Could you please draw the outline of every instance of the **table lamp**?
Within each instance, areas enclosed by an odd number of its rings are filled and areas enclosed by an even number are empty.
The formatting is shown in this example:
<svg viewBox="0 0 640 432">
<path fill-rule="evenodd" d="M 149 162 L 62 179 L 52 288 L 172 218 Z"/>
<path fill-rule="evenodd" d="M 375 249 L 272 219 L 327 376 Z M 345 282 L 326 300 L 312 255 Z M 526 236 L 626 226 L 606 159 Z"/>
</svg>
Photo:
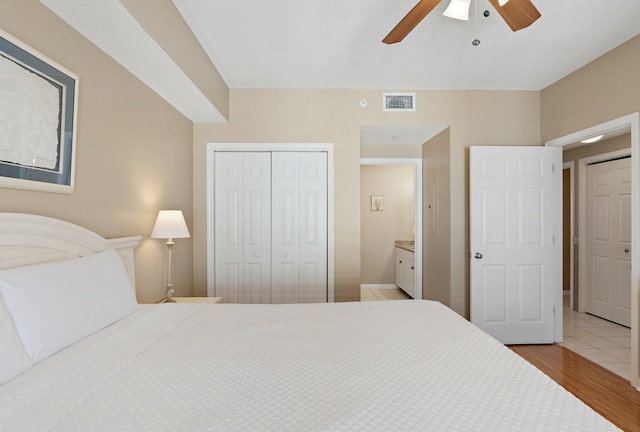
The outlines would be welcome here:
<svg viewBox="0 0 640 432">
<path fill-rule="evenodd" d="M 165 298 L 162 302 L 176 302 L 172 298 L 174 290 L 171 281 L 171 271 L 172 249 L 174 245 L 173 238 L 189 238 L 190 236 L 182 211 L 178 210 L 160 210 L 157 217 L 151 236 L 151 238 L 158 238 L 167 239 L 166 243 L 168 250 L 167 283 L 165 290 Z"/>
</svg>

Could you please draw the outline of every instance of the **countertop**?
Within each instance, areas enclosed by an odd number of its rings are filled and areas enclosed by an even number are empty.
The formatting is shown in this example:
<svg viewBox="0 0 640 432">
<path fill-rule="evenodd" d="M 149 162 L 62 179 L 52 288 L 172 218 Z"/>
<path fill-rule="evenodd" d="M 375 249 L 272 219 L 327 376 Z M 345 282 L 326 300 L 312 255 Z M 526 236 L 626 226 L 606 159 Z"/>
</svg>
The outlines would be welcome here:
<svg viewBox="0 0 640 432">
<path fill-rule="evenodd" d="M 395 243 L 395 247 L 397 247 L 406 250 L 410 252 L 414 252 L 415 254 L 415 244 L 414 240 L 396 240 Z"/>
</svg>

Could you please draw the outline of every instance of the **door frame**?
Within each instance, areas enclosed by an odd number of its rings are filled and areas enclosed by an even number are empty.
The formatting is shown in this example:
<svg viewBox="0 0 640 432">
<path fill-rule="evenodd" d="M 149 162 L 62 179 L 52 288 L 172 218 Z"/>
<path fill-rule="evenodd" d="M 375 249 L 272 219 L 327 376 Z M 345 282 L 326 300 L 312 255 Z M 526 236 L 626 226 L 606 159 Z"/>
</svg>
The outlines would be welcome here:
<svg viewBox="0 0 640 432">
<path fill-rule="evenodd" d="M 564 162 L 562 167 L 569 170 L 570 195 L 569 200 L 570 210 L 570 234 L 569 249 L 570 253 L 569 260 L 569 287 L 570 295 L 569 304 L 570 309 L 573 309 L 574 301 L 574 288 L 575 277 L 574 273 L 575 261 L 575 245 L 574 241 L 575 237 L 575 161 Z"/>
<path fill-rule="evenodd" d="M 594 126 L 545 142 L 547 146 L 562 147 L 574 145 L 582 140 L 601 134 L 605 134 L 629 128 L 631 137 L 632 171 L 632 256 L 638 258 L 640 251 L 640 113 L 635 112 L 601 124 Z M 640 390 L 639 349 L 640 342 L 639 335 L 640 294 L 639 265 L 633 265 L 632 270 L 631 303 L 631 369 L 630 384 Z M 583 243 L 581 238 L 578 243 Z"/>
<path fill-rule="evenodd" d="M 334 215 L 334 151 L 332 143 L 207 143 L 206 148 L 206 202 L 207 270 L 207 296 L 215 296 L 215 284 L 214 280 L 215 268 L 215 255 L 214 251 L 215 239 L 215 231 L 212 222 L 214 213 L 215 173 L 214 156 L 216 152 L 228 151 L 240 152 L 327 152 L 327 265 L 327 302 L 334 302 L 335 298 L 334 285 L 334 258 L 335 254 Z"/>
<path fill-rule="evenodd" d="M 619 157 L 631 156 L 631 148 L 624 149 L 584 158 L 578 160 L 580 193 L 579 191 L 579 239 L 587 239 L 587 180 L 587 166 L 593 163 L 600 162 Z M 578 307 L 578 312 L 586 313 L 586 302 L 587 290 L 586 286 L 587 270 L 587 246 L 586 241 L 579 241 L 578 247 L 579 255 L 579 275 L 578 290 L 579 294 Z"/>
<path fill-rule="evenodd" d="M 422 223 L 422 201 L 423 197 L 422 184 L 422 158 L 360 158 L 360 166 L 365 165 L 414 165 L 414 218 L 415 234 L 414 238 L 415 244 L 415 268 L 416 300 L 422 300 L 424 291 L 423 286 L 422 251 L 422 234 L 423 230 Z"/>
</svg>

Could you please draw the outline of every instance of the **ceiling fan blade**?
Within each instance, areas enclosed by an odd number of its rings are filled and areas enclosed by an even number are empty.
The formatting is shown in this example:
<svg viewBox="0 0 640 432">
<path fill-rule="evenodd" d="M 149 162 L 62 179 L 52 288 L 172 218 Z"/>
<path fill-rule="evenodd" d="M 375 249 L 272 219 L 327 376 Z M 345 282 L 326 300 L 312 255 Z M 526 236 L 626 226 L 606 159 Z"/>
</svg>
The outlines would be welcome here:
<svg viewBox="0 0 640 432">
<path fill-rule="evenodd" d="M 498 0 L 489 0 L 490 2 L 505 21 L 514 32 L 520 30 L 529 26 L 542 16 L 540 13 L 530 0 L 510 0 L 502 6 L 500 6 Z"/>
<path fill-rule="evenodd" d="M 441 0 L 421 0 L 393 29 L 383 40 L 384 43 L 391 44 L 402 41 L 426 16 L 434 8 L 439 4 Z"/>
</svg>

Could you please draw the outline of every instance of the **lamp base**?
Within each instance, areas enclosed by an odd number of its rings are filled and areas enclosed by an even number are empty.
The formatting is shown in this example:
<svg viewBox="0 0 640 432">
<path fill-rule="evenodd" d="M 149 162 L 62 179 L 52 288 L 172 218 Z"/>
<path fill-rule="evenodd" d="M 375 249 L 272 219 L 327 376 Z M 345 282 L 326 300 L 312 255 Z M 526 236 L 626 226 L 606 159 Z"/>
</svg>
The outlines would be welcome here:
<svg viewBox="0 0 640 432">
<path fill-rule="evenodd" d="M 167 298 L 164 299 L 159 302 L 160 304 L 167 303 L 177 303 L 176 300 L 172 299 L 165 299 Z"/>
<path fill-rule="evenodd" d="M 173 286 L 173 284 L 168 284 L 164 291 L 165 297 L 164 301 L 162 302 L 169 303 L 174 303 L 176 302 L 172 297 L 174 293 Z"/>
</svg>

